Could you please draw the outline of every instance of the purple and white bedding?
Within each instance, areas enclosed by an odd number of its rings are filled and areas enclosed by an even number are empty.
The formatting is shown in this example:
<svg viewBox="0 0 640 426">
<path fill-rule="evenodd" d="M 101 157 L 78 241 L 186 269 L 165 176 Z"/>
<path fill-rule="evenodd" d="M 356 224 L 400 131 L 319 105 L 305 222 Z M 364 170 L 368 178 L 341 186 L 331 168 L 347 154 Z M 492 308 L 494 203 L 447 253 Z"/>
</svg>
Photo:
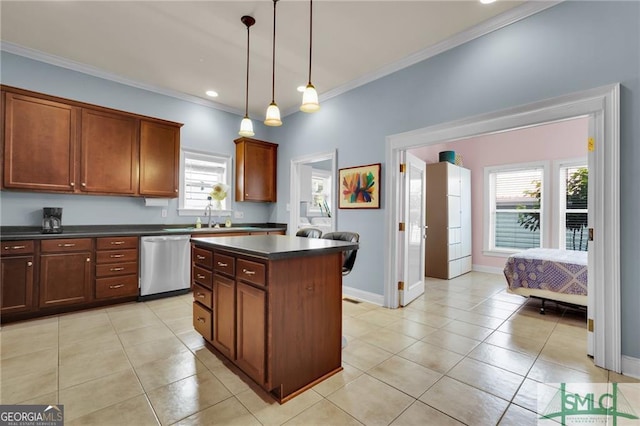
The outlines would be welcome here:
<svg viewBox="0 0 640 426">
<path fill-rule="evenodd" d="M 509 257 L 504 268 L 504 274 L 507 280 L 509 288 L 522 288 L 539 289 L 574 295 L 587 295 L 587 252 L 555 249 L 537 248 L 525 250 Z"/>
</svg>

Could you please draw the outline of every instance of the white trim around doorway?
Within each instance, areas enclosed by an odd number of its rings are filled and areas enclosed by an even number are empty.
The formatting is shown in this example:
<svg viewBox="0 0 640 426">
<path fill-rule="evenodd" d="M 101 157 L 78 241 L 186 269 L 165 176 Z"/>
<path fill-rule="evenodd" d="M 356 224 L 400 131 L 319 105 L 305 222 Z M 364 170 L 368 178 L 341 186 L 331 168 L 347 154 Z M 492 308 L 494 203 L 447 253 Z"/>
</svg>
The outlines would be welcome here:
<svg viewBox="0 0 640 426">
<path fill-rule="evenodd" d="M 391 308 L 398 308 L 398 293 L 396 285 L 399 267 L 397 226 L 400 216 L 399 210 L 400 152 L 410 148 L 533 126 L 544 123 L 588 115 L 596 128 L 594 193 L 596 210 L 593 227 L 598 231 L 593 243 L 595 302 L 593 317 L 595 322 L 594 333 L 594 364 L 616 372 L 621 372 L 620 265 L 620 209 L 619 158 L 620 84 L 613 84 L 503 110 L 436 125 L 386 137 L 385 151 L 385 186 L 390 208 L 385 210 L 385 249 L 388 260 L 385 264 L 385 283 L 384 306 Z"/>
</svg>

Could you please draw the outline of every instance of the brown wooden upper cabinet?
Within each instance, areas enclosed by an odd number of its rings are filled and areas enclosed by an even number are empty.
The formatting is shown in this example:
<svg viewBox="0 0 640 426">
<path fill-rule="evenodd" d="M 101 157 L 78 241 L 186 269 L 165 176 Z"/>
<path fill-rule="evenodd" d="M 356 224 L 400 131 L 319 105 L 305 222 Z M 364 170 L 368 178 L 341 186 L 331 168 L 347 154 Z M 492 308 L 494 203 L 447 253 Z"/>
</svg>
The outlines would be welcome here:
<svg viewBox="0 0 640 426">
<path fill-rule="evenodd" d="M 83 108 L 81 124 L 81 160 L 80 164 L 81 174 L 80 190 L 85 192 L 98 193 L 109 193 L 129 195 L 133 195 L 137 192 L 138 139 L 138 123 L 134 116 L 94 110 Z"/>
<path fill-rule="evenodd" d="M 277 151 L 278 145 L 273 143 L 243 137 L 235 140 L 236 148 L 236 178 L 235 201 L 241 201 L 272 202 L 277 202 Z"/>
<path fill-rule="evenodd" d="M 140 194 L 147 196 L 166 197 L 178 197 L 179 156 L 180 148 L 180 128 L 175 126 L 142 119 L 140 123 Z"/>
<path fill-rule="evenodd" d="M 79 120 L 80 108 L 70 105 L 13 93 L 6 93 L 4 100 L 4 186 L 8 188 L 72 192 L 76 181 L 76 172 L 77 124 Z"/>
<path fill-rule="evenodd" d="M 87 193 L 112 195 L 170 197 L 178 197 L 180 133 L 181 124 L 152 118 L 55 97 L 2 85 L 3 124 L 4 128 L 1 133 L 3 140 L 3 188 L 13 189 L 73 193 Z"/>
</svg>

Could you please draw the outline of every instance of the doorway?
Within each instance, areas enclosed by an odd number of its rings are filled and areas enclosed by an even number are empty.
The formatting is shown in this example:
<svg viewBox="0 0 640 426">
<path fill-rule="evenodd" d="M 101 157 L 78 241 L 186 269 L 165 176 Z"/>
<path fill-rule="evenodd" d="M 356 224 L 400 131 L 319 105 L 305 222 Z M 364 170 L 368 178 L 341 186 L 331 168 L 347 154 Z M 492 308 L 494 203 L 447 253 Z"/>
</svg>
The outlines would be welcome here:
<svg viewBox="0 0 640 426">
<path fill-rule="evenodd" d="M 337 225 L 335 211 L 337 204 L 336 184 L 333 179 L 337 174 L 337 161 L 336 151 L 317 153 L 291 159 L 291 180 L 290 185 L 291 203 L 289 207 L 290 212 L 289 229 L 290 234 L 294 235 L 299 228 L 312 227 L 320 229 L 323 234 L 337 230 Z"/>
<path fill-rule="evenodd" d="M 620 86 L 616 84 L 496 112 L 433 126 L 387 137 L 386 152 L 386 188 L 391 206 L 398 206 L 402 187 L 399 169 L 403 154 L 406 149 L 486 134 L 502 132 L 514 128 L 522 128 L 584 115 L 589 117 L 589 146 L 590 168 L 593 172 L 592 198 L 594 202 L 593 221 L 589 226 L 595 230 L 595 237 L 589 252 L 589 281 L 594 283 L 589 292 L 590 321 L 594 322 L 593 351 L 595 365 L 617 372 L 621 371 L 620 314 L 619 215 L 619 100 Z M 396 207 L 386 211 L 385 223 L 387 255 L 390 260 L 385 266 L 385 307 L 398 308 L 398 292 L 394 285 L 406 260 L 397 254 L 400 240 L 394 224 L 400 221 L 402 212 Z"/>
</svg>

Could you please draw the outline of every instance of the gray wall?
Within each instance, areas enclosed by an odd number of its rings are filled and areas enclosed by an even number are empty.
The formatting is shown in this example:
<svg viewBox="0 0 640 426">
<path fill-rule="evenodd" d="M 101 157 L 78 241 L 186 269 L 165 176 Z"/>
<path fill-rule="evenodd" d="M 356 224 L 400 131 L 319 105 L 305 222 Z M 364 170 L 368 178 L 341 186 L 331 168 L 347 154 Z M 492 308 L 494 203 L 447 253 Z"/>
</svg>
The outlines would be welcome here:
<svg viewBox="0 0 640 426">
<path fill-rule="evenodd" d="M 640 2 L 565 2 L 532 17 L 322 103 L 321 111 L 312 115 L 300 113 L 285 117 L 281 128 L 266 129 L 257 122 L 257 137 L 279 143 L 278 175 L 278 204 L 272 207 L 242 203 L 246 221 L 266 220 L 288 222 L 290 159 L 304 155 L 338 149 L 338 168 L 380 162 L 384 164 L 385 136 L 617 82 L 621 82 L 621 215 L 622 353 L 640 359 L 640 342 L 637 331 L 640 327 L 640 283 L 635 266 L 640 256 L 640 225 L 635 221 L 640 204 L 640 168 L 640 80 Z M 2 53 L 2 83 L 185 123 L 182 133 L 182 146 L 231 154 L 239 118 L 229 114 L 64 70 Z M 179 223 L 181 218 L 171 216 L 164 222 L 156 210 L 142 207 L 140 200 L 115 197 L 61 196 L 6 192 L 2 193 L 2 225 L 33 224 L 33 212 L 47 203 L 65 206 L 65 223 Z M 379 295 L 383 294 L 384 236 L 384 214 L 387 207 L 383 192 L 381 210 L 336 210 L 339 230 L 353 230 L 361 234 L 361 247 L 353 272 L 345 278 L 345 285 Z"/>
<path fill-rule="evenodd" d="M 278 194 L 288 199 L 288 164 L 291 158 L 311 152 L 320 152 L 338 148 L 338 168 L 384 161 L 385 136 L 394 134 L 617 82 L 621 82 L 621 229 L 622 353 L 640 359 L 640 308 L 640 283 L 636 265 L 640 256 L 640 226 L 636 220 L 640 206 L 640 102 L 640 2 L 565 2 L 529 18 L 322 103 L 322 110 L 314 115 L 298 114 L 285 118 L 283 126 L 270 132 L 271 139 L 281 142 Z M 379 294 L 384 292 L 383 269 L 384 261 L 384 211 L 388 206 L 382 193 L 382 210 L 337 210 L 338 230 L 356 230 L 361 236 L 361 247 L 353 272 L 345 278 L 345 285 Z M 284 221 L 288 216 L 284 204 L 278 204 L 275 220 Z"/>
<path fill-rule="evenodd" d="M 237 135 L 240 120 L 236 115 L 178 99 L 116 83 L 18 56 L 2 51 L 0 58 L 0 74 L 2 84 L 135 113 L 182 123 L 181 136 L 181 147 L 226 155 L 235 155 L 235 146 L 233 142 Z M 119 224 L 170 224 L 195 223 L 196 217 L 177 216 L 178 199 L 171 199 L 166 218 L 161 217 L 161 207 L 144 207 L 144 199 L 131 197 L 43 194 L 11 191 L 1 191 L 0 209 L 2 225 L 36 226 L 41 224 L 42 207 L 47 206 L 63 207 L 63 225 Z M 244 219 L 234 219 L 234 222 L 264 222 L 271 214 L 272 204 L 246 203 L 233 203 L 233 209 L 244 212 Z M 267 138 L 264 126 L 254 120 L 257 138 Z"/>
</svg>

